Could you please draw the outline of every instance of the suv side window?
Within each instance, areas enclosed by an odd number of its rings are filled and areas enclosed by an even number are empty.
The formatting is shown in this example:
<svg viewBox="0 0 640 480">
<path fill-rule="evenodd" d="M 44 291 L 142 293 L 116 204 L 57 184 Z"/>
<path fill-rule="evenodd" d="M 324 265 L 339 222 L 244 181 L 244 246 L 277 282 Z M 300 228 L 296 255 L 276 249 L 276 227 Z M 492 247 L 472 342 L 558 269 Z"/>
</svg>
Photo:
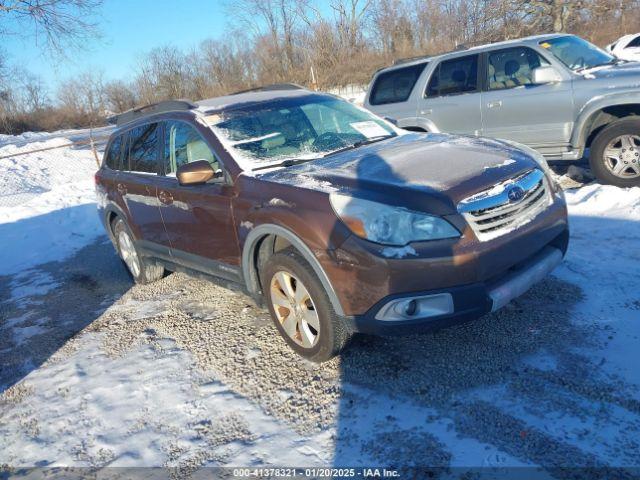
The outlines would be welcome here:
<svg viewBox="0 0 640 480">
<path fill-rule="evenodd" d="M 153 173 L 157 173 L 158 147 L 158 123 L 152 123 L 152 124 L 136 127 L 129 131 L 129 170 L 134 172 Z"/>
<path fill-rule="evenodd" d="M 122 151 L 123 135 L 117 135 L 113 140 L 110 145 L 109 149 L 105 156 L 105 163 L 107 167 L 113 170 L 122 170 Z"/>
<path fill-rule="evenodd" d="M 427 96 L 432 97 L 474 92 L 478 91 L 478 54 L 474 54 L 443 61 L 437 67 L 430 79 L 427 88 Z"/>
<path fill-rule="evenodd" d="M 382 73 L 376 78 L 376 81 L 372 88 L 369 103 L 372 105 L 379 105 L 406 101 L 410 95 L 416 82 L 428 63 L 421 63 L 423 64 L 414 65 Z"/>
<path fill-rule="evenodd" d="M 164 150 L 163 158 L 164 166 L 164 171 L 166 175 L 175 175 L 179 166 L 199 160 L 207 160 L 216 172 L 220 167 L 219 162 L 214 154 L 198 131 L 192 126 L 185 122 L 179 121 L 167 121 L 165 125 Z"/>
<path fill-rule="evenodd" d="M 487 77 L 488 90 L 497 90 L 511 88 L 524 85 L 529 85 L 533 83 L 533 70 L 541 66 L 550 64 L 544 58 L 532 49 L 525 47 L 515 47 L 494 51 L 488 52 Z"/>
</svg>

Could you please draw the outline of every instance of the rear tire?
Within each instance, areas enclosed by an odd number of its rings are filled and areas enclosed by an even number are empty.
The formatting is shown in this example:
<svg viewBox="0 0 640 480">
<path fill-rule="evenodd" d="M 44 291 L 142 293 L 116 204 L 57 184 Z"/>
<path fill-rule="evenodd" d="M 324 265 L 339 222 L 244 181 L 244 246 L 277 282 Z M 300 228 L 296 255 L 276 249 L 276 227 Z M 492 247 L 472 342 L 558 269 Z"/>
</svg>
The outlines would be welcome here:
<svg viewBox="0 0 640 480">
<path fill-rule="evenodd" d="M 127 270 L 135 282 L 139 284 L 146 284 L 151 283 L 160 279 L 164 276 L 164 268 L 151 259 L 141 256 L 135 244 L 134 238 L 129 228 L 123 219 L 117 218 L 113 226 L 113 230 L 117 251 Z"/>
<path fill-rule="evenodd" d="M 625 187 L 640 186 L 640 117 L 629 117 L 618 120 L 604 128 L 596 137 L 591 146 L 591 151 L 589 160 L 592 171 L 598 180 L 602 183 Z"/>
<path fill-rule="evenodd" d="M 260 273 L 264 298 L 277 329 L 289 346 L 301 356 L 313 362 L 324 362 L 339 354 L 347 344 L 351 336 L 344 319 L 335 313 L 326 291 L 310 265 L 293 249 L 288 249 L 270 256 Z"/>
</svg>

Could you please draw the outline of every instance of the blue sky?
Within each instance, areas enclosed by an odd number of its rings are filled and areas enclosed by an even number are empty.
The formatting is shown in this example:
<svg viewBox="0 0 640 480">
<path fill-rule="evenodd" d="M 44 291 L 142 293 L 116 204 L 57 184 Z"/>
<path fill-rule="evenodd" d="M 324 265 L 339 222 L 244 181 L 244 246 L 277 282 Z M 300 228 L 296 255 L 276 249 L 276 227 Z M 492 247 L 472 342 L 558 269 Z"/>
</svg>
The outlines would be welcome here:
<svg viewBox="0 0 640 480">
<path fill-rule="evenodd" d="M 227 25 L 223 0 L 181 0 L 177 1 L 161 0 L 106 0 L 97 19 L 102 35 L 101 39 L 90 42 L 85 50 L 70 53 L 71 60 L 61 61 L 41 53 L 41 46 L 36 45 L 35 38 L 20 39 L 14 35 L 4 39 L 2 47 L 9 57 L 9 63 L 23 67 L 36 74 L 41 75 L 50 88 L 55 88 L 58 82 L 88 69 L 98 69 L 103 71 L 106 79 L 119 78 L 130 78 L 137 61 L 141 55 L 155 47 L 166 45 L 173 45 L 185 49 L 196 47 L 204 38 L 222 38 Z"/>
</svg>

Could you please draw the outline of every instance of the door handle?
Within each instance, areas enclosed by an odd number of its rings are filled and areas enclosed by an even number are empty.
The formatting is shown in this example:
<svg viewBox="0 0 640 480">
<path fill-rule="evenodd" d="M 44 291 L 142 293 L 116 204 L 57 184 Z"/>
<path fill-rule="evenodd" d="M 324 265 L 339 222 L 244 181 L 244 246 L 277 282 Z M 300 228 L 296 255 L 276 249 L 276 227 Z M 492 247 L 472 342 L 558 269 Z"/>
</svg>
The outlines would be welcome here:
<svg viewBox="0 0 640 480">
<path fill-rule="evenodd" d="M 162 204 L 169 205 L 173 203 L 173 197 L 170 193 L 163 190 L 161 190 L 158 194 L 158 198 Z"/>
<path fill-rule="evenodd" d="M 127 189 L 125 185 L 121 183 L 118 183 L 116 187 L 117 190 L 119 194 L 124 195 L 127 193 Z"/>
<path fill-rule="evenodd" d="M 424 109 L 426 110 L 421 110 L 420 113 L 422 115 L 430 115 L 432 113 L 432 109 Z"/>
<path fill-rule="evenodd" d="M 498 108 L 502 106 L 502 101 L 500 100 L 496 101 L 490 102 L 487 104 L 488 108 Z"/>
</svg>

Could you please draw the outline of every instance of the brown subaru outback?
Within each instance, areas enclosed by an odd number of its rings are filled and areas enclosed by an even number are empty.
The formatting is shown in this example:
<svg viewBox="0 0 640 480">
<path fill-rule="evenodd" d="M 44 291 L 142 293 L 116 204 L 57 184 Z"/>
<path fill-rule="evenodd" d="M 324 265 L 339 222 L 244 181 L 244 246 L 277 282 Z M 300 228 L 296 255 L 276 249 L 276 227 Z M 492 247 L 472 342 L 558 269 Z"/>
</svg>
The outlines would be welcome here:
<svg viewBox="0 0 640 480">
<path fill-rule="evenodd" d="M 100 216 L 117 250 L 137 283 L 158 281 L 168 271 L 181 271 L 237 283 L 258 302 L 266 304 L 280 333 L 294 350 L 313 361 L 324 361 L 339 353 L 353 333 L 393 334 L 437 328 L 467 320 L 498 309 L 548 274 L 562 260 L 569 239 L 565 199 L 540 155 L 525 147 L 491 139 L 405 132 L 365 110 L 330 95 L 316 93 L 291 85 L 276 85 L 194 103 L 186 101 L 164 102 L 120 114 L 96 179 Z"/>
</svg>

